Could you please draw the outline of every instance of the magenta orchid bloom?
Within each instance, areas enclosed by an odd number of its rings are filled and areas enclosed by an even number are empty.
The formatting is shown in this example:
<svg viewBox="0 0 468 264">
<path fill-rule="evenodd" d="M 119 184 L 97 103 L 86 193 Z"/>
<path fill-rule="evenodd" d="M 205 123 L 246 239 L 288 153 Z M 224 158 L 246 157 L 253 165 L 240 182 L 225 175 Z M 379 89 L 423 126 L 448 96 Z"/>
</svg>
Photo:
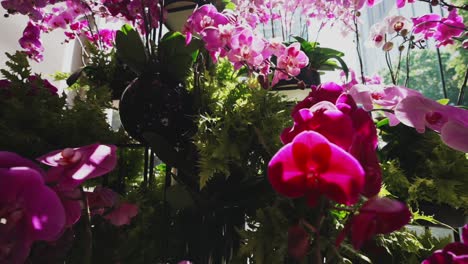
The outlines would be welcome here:
<svg viewBox="0 0 468 264">
<path fill-rule="evenodd" d="M 408 224 L 411 218 L 411 213 L 406 205 L 401 202 L 387 198 L 374 197 L 363 204 L 359 211 L 358 215 L 354 216 L 351 220 L 345 227 L 337 238 L 337 245 L 340 245 L 347 233 L 351 231 L 351 239 L 354 249 L 360 249 L 364 242 L 365 242 L 377 234 L 387 234 L 400 229 L 405 225 Z"/>
<path fill-rule="evenodd" d="M 82 201 L 81 203 L 82 196 L 81 191 L 77 188 L 71 189 L 71 190 L 67 188 L 63 188 L 59 185 L 54 185 L 56 186 L 51 187 L 57 194 L 64 208 L 65 212 L 65 228 L 71 227 L 78 222 L 81 217 L 82 211 Z"/>
<path fill-rule="evenodd" d="M 18 40 L 22 48 L 25 49 L 26 54 L 33 59 L 38 62 L 42 61 L 43 58 L 42 53 L 44 50 L 40 37 L 41 30 L 40 26 L 30 21 L 29 21 L 26 27 L 23 32 L 23 36 Z"/>
<path fill-rule="evenodd" d="M 332 143 L 319 133 L 312 131 L 305 131 L 294 138 L 292 142 L 285 145 L 277 152 L 271 160 L 268 166 L 268 177 L 271 184 L 274 189 L 281 194 L 291 198 L 295 198 L 306 196 L 310 206 L 315 206 L 319 198 L 322 194 L 331 199 L 339 203 L 350 205 L 357 202 L 364 185 L 364 171 L 358 161 L 351 155 L 336 145 Z"/>
<path fill-rule="evenodd" d="M 53 167 L 47 172 L 47 182 L 56 182 L 63 188 L 72 189 L 78 186 L 86 180 L 101 176 L 113 170 L 117 163 L 116 147 L 112 145 L 93 144 L 87 146 L 71 149 L 73 148 L 67 148 L 63 150 L 54 151 L 38 158 L 38 161 Z"/>
<path fill-rule="evenodd" d="M 65 222 L 65 214 L 64 209 L 60 201 L 55 192 L 45 185 L 41 169 L 38 170 L 36 165 L 14 153 L 8 152 L 0 152 L 0 263 L 6 263 L 19 264 L 24 262 L 29 254 L 30 248 L 33 242 L 38 240 L 51 241 L 56 239 L 63 229 Z"/>
<path fill-rule="evenodd" d="M 277 68 L 275 71 L 272 82 L 272 87 L 281 80 L 285 79 L 289 79 L 293 76 L 299 75 L 301 69 L 307 66 L 309 62 L 309 58 L 307 56 L 304 52 L 300 50 L 300 43 L 296 42 L 287 47 L 279 57 L 278 56 Z"/>
<path fill-rule="evenodd" d="M 414 34 L 421 34 L 423 35 L 425 39 L 427 39 L 431 37 L 435 34 L 436 30 L 435 30 L 439 23 L 440 23 L 441 17 L 440 15 L 431 13 L 418 17 L 412 18 L 412 19 L 414 26 Z"/>
<path fill-rule="evenodd" d="M 436 33 L 434 34 L 434 38 L 438 41 L 437 45 L 438 47 L 454 43 L 453 38 L 461 36 L 465 31 L 465 26 L 463 22 L 463 17 L 458 14 L 456 9 L 452 9 L 454 10 L 450 11 L 448 17 L 441 20 L 441 23 L 438 24 Z"/>
<path fill-rule="evenodd" d="M 468 225 L 465 225 L 462 229 L 462 237 L 461 235 L 462 241 L 460 242 L 455 242 L 451 243 L 446 246 L 441 250 L 436 251 L 427 259 L 422 262 L 422 264 L 464 264 L 468 263 Z"/>
<path fill-rule="evenodd" d="M 137 215 L 138 213 L 138 208 L 135 204 L 127 203 L 121 203 L 118 207 L 113 210 L 108 214 L 103 217 L 110 221 L 113 225 L 118 226 L 126 225 L 130 224 L 131 219 Z"/>
<path fill-rule="evenodd" d="M 382 175 L 380 165 L 376 154 L 377 142 L 377 132 L 374 123 L 370 116 L 365 110 L 358 108 L 352 97 L 348 94 L 343 93 L 344 88 L 334 83 L 327 83 L 313 90 L 305 100 L 298 104 L 294 110 L 294 126 L 283 130 L 281 137 L 283 143 L 290 143 L 298 135 L 304 131 L 315 131 L 326 137 L 331 143 L 335 144 L 351 154 L 359 161 L 365 172 L 365 182 L 362 194 L 367 197 L 372 197 L 378 194 L 380 190 L 382 181 Z M 300 109 L 300 107 L 310 107 Z"/>
<path fill-rule="evenodd" d="M 281 139 L 284 144 L 290 143 L 294 138 L 297 135 L 306 130 L 313 130 L 323 135 L 330 141 L 339 146 L 345 150 L 348 150 L 352 142 L 353 136 L 353 127 L 351 118 L 342 112 L 333 104 L 327 101 L 322 101 L 309 108 L 299 110 L 294 117 L 294 126 L 290 128 L 286 128 L 281 135 Z"/>
<path fill-rule="evenodd" d="M 100 187 L 96 187 L 93 192 L 87 194 L 88 204 L 90 208 L 92 215 L 100 215 L 111 222 L 113 225 L 118 226 L 129 224 L 132 218 L 136 216 L 138 212 L 138 208 L 136 205 L 128 203 L 120 203 L 119 199 L 119 195 L 115 192 L 108 188 Z"/>
<path fill-rule="evenodd" d="M 107 209 L 108 211 L 117 204 L 119 200 L 118 194 L 112 190 L 108 188 L 97 186 L 93 192 L 88 192 L 86 193 L 88 201 L 88 204 L 90 208 L 91 214 L 96 215 L 96 214 L 103 215 Z"/>
</svg>

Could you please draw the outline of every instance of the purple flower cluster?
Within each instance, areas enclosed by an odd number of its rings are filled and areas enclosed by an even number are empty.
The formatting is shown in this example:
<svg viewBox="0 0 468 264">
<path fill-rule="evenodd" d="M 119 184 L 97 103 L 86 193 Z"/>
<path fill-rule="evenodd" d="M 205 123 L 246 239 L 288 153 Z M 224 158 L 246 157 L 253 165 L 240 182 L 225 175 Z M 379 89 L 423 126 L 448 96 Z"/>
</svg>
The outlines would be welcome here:
<svg viewBox="0 0 468 264">
<path fill-rule="evenodd" d="M 138 211 L 137 206 L 129 203 L 121 203 L 116 193 L 109 189 L 97 187 L 93 192 L 82 192 L 79 188 L 86 180 L 101 176 L 113 170 L 116 164 L 116 147 L 111 145 L 92 144 L 84 147 L 54 151 L 37 159 L 52 168 L 45 172 L 33 162 L 10 152 L 0 152 L 0 263 L 23 264 L 29 253 L 32 244 L 36 241 L 55 241 L 64 233 L 65 229 L 70 227 L 78 221 L 81 216 L 83 205 L 81 201 L 86 200 L 92 215 L 102 215 L 112 223 L 117 226 L 128 224 Z"/>
</svg>

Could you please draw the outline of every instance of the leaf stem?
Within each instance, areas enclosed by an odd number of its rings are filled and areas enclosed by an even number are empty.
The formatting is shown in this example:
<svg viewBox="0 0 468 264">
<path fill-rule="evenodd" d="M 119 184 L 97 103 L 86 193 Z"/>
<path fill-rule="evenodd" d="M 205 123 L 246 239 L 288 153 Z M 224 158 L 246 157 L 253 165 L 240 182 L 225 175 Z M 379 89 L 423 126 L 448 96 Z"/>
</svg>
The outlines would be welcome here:
<svg viewBox="0 0 468 264">
<path fill-rule="evenodd" d="M 92 262 L 92 251 L 93 245 L 90 214 L 89 206 L 87 198 L 82 186 L 80 188 L 81 195 L 81 199 L 83 203 L 83 208 L 82 210 L 84 230 L 83 239 L 83 246 L 84 250 L 83 261 L 84 264 L 91 264 Z"/>
</svg>

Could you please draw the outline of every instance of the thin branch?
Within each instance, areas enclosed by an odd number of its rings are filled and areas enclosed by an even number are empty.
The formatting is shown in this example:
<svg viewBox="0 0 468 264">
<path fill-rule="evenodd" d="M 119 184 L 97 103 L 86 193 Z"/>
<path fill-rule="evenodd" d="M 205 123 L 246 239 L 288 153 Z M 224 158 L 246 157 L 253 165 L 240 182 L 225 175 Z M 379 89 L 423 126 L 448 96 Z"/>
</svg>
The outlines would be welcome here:
<svg viewBox="0 0 468 264">
<path fill-rule="evenodd" d="M 410 75 L 410 55 L 411 47 L 412 43 L 409 43 L 408 46 L 406 57 L 406 76 L 404 84 L 405 87 L 407 87 L 409 81 Z M 411 40 L 411 36 L 412 36 L 411 34 L 410 38 Z"/>
<path fill-rule="evenodd" d="M 92 240 L 91 222 L 90 215 L 89 206 L 86 194 L 83 189 L 83 187 L 80 187 L 81 197 L 84 207 L 82 210 L 83 216 L 83 223 L 84 227 L 83 242 L 84 248 L 83 263 L 86 264 L 91 264 L 92 262 L 92 251 L 93 245 L 92 247 L 93 238 Z"/>
<path fill-rule="evenodd" d="M 401 64 L 402 50 L 399 49 L 398 63 L 397 68 L 395 75 L 395 79 L 398 85 L 399 76 L 399 73 L 401 68 Z"/>
<path fill-rule="evenodd" d="M 414 25 L 414 28 L 416 28 L 421 25 L 428 23 L 440 23 L 448 27 L 461 30 L 467 31 L 468 29 L 467 27 L 460 27 L 448 24 L 445 22 L 441 20 L 427 20 L 429 21 L 424 21 L 418 24 Z"/>
<path fill-rule="evenodd" d="M 439 2 L 441 6 L 445 6 L 450 8 L 454 8 L 463 10 L 468 11 L 468 6 L 467 4 L 460 6 L 453 5 L 446 2 L 442 0 L 439 0 Z M 432 1 L 430 0 L 417 0 L 421 2 L 432 3 Z"/>
<path fill-rule="evenodd" d="M 468 78 L 468 67 L 465 74 L 465 76 L 464 81 L 459 93 L 457 101 L 457 105 L 461 105 L 463 101 L 464 97 L 465 87 L 466 89 Z"/>
<path fill-rule="evenodd" d="M 446 85 L 445 80 L 444 71 L 442 63 L 442 57 L 441 59 L 440 49 L 438 48 L 436 48 L 438 59 L 438 63 L 441 77 L 442 85 L 443 92 L 444 98 L 448 98 Z"/>
<path fill-rule="evenodd" d="M 395 86 L 396 84 L 396 82 L 395 77 L 393 72 L 393 68 L 391 62 L 391 58 L 389 57 L 389 53 L 387 50 L 385 53 L 385 58 L 388 69 L 389 69 L 392 80 L 392 82 Z"/>
<path fill-rule="evenodd" d="M 354 15 L 353 21 L 355 29 L 356 48 L 358 56 L 360 66 L 361 78 L 362 84 L 366 84 L 366 82 L 363 68 L 363 64 L 360 46 L 359 33 L 356 12 Z"/>
</svg>

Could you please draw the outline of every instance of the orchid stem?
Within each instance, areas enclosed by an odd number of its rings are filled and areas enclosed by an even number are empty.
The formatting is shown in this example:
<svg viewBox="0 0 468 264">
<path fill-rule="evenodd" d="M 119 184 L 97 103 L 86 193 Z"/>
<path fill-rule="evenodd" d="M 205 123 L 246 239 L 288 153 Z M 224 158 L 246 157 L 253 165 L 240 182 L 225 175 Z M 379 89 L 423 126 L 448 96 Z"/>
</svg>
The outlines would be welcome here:
<svg viewBox="0 0 468 264">
<path fill-rule="evenodd" d="M 358 15 L 354 14 L 353 22 L 354 22 L 355 31 L 356 49 L 358 57 L 360 67 L 361 77 L 362 84 L 366 84 L 365 76 L 364 73 L 362 57 L 361 52 L 360 43 L 358 25 L 357 20 L 357 16 Z"/>
<path fill-rule="evenodd" d="M 83 187 L 80 187 L 81 195 L 81 199 L 83 203 L 83 207 L 82 211 L 83 217 L 84 232 L 83 237 L 83 245 L 84 250 L 83 261 L 84 264 L 91 264 L 92 262 L 92 250 L 93 246 L 92 243 L 92 239 L 91 222 L 90 215 L 89 206 L 86 195 L 83 189 Z"/>
</svg>

